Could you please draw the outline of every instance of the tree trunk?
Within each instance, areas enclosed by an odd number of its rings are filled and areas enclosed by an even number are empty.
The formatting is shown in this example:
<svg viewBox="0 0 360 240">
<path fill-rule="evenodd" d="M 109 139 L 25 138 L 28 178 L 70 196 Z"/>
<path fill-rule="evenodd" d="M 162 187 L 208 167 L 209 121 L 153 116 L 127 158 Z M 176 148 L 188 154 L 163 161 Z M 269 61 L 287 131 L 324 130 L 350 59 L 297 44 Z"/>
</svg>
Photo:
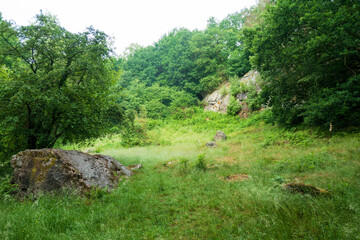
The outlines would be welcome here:
<svg viewBox="0 0 360 240">
<path fill-rule="evenodd" d="M 27 148 L 30 149 L 36 149 L 37 145 L 37 140 L 36 136 L 32 135 L 29 135 L 28 137 L 27 144 Z"/>
</svg>

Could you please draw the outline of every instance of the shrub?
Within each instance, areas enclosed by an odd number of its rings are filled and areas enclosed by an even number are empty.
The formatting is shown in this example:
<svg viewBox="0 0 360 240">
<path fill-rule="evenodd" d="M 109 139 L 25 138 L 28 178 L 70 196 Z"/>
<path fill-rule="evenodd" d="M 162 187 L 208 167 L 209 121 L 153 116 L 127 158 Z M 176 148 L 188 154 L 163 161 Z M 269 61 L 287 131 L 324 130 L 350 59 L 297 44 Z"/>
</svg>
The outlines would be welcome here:
<svg viewBox="0 0 360 240">
<path fill-rule="evenodd" d="M 223 97 L 229 94 L 230 92 L 229 86 L 228 88 L 226 83 L 224 86 L 223 84 L 223 86 L 220 90 L 220 95 Z"/>
<path fill-rule="evenodd" d="M 242 109 L 242 105 L 232 96 L 230 96 L 230 102 L 227 108 L 227 114 L 231 116 L 236 116 Z"/>
<path fill-rule="evenodd" d="M 134 121 L 133 123 L 128 125 L 122 130 L 122 134 L 121 143 L 124 147 L 143 146 L 147 145 L 151 142 L 150 141 L 146 133 L 146 125 L 145 123 L 141 123 L 138 121 Z"/>
<path fill-rule="evenodd" d="M 205 156 L 206 155 L 203 154 L 199 155 L 196 162 L 195 167 L 196 170 L 206 171 L 207 169 L 206 163 Z"/>
<path fill-rule="evenodd" d="M 335 88 L 324 88 L 318 93 L 313 95 L 304 106 L 304 111 L 302 115 L 306 124 L 311 125 L 321 125 L 328 128 L 330 124 L 340 127 L 353 126 L 360 126 L 360 76 L 358 75 L 349 79 L 346 83 L 340 84 Z"/>
</svg>

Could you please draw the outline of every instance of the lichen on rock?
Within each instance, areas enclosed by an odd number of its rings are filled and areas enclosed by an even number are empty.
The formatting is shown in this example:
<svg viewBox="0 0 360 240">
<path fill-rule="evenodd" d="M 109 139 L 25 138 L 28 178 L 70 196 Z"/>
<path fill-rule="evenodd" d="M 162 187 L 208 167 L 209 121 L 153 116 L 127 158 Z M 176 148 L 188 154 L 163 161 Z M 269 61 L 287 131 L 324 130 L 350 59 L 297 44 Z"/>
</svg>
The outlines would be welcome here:
<svg viewBox="0 0 360 240">
<path fill-rule="evenodd" d="M 116 187 L 119 176 L 124 175 L 129 176 L 133 173 L 114 159 L 108 156 L 102 155 L 92 155 L 77 151 L 69 151 L 58 149 L 39 149 L 35 150 L 27 150 L 20 152 L 12 157 L 11 164 L 14 169 L 12 183 L 17 185 L 18 189 L 16 194 L 21 198 L 30 194 L 36 195 L 40 192 L 46 192 L 60 190 L 63 188 L 74 188 L 80 192 L 84 192 L 94 188 L 107 189 L 105 190 L 110 191 Z"/>
</svg>

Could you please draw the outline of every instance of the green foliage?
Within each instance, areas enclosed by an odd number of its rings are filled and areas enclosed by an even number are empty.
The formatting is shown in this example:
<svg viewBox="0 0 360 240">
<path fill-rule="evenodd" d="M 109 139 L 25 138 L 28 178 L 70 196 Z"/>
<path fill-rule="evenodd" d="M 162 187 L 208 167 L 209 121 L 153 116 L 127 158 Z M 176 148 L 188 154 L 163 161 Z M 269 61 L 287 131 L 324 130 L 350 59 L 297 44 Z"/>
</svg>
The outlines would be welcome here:
<svg viewBox="0 0 360 240">
<path fill-rule="evenodd" d="M 226 85 L 228 84 L 226 84 L 222 86 L 219 93 L 221 93 L 219 94 L 223 97 L 229 94 L 230 92 L 230 88 Z"/>
<path fill-rule="evenodd" d="M 257 91 L 256 87 L 252 85 L 249 89 L 247 93 L 247 97 L 246 102 L 248 105 L 250 109 L 250 110 L 255 111 L 260 110 L 262 106 L 266 105 L 265 104 L 265 100 L 260 93 L 260 92 Z"/>
<path fill-rule="evenodd" d="M 33 201 L 29 199 L 20 202 L 11 197 L 0 199 L 0 235 L 5 239 L 143 239 L 265 239 L 273 239 L 359 239 L 359 172 L 360 146 L 358 129 L 351 132 L 318 138 L 312 135 L 313 130 L 286 130 L 263 122 L 268 116 L 269 110 L 242 120 L 224 115 L 200 112 L 198 114 L 186 119 L 150 120 L 159 123 L 147 133 L 155 139 L 163 137 L 171 141 L 171 145 L 151 146 L 122 149 L 115 141 L 111 147 L 104 147 L 102 154 L 113 156 L 126 166 L 141 163 L 145 166 L 142 170 L 128 179 L 124 178 L 110 194 L 93 192 L 93 197 L 80 197 L 66 191 L 63 195 L 45 194 Z M 325 198 L 289 193 L 280 188 L 284 184 L 296 181 L 302 182 L 321 188 L 331 190 L 332 198 Z M 260 150 L 264 135 L 272 135 L 283 141 L 287 132 L 305 137 L 306 133 L 315 143 L 300 147 L 292 144 L 274 144 Z M 204 148 L 205 144 L 221 126 L 230 138 L 225 142 L 221 142 L 216 149 Z M 207 171 L 196 170 L 195 166 L 204 153 Z M 226 177 L 243 174 L 251 177 L 242 181 L 228 181 Z"/>
<path fill-rule="evenodd" d="M 1 175 L 0 180 L 0 200 L 3 200 L 10 199 L 13 197 L 12 195 L 15 190 L 16 192 L 17 187 L 15 186 L 17 185 L 11 184 L 11 175 L 9 174 L 3 174 L 5 175 Z M 0 165 L 0 168 L 4 167 Z"/>
<path fill-rule="evenodd" d="M 260 71 L 266 84 L 264 94 L 266 93 L 276 121 L 287 124 L 295 124 L 305 120 L 308 124 L 328 125 L 331 120 L 339 126 L 350 124 L 360 125 L 353 112 L 359 110 L 359 102 L 356 96 L 358 90 L 353 90 L 358 84 L 357 76 L 360 70 L 359 50 L 360 38 L 359 31 L 360 25 L 360 6 L 358 1 L 292 1 L 283 0 L 271 2 L 263 11 L 258 25 L 244 30 L 245 41 L 254 54 L 251 60 L 254 67 Z M 345 101 L 343 105 L 339 103 Z"/>
<path fill-rule="evenodd" d="M 260 110 L 262 106 L 266 105 L 265 99 L 260 93 L 257 88 L 255 84 L 251 83 L 240 82 L 240 79 L 237 77 L 232 77 L 231 79 L 230 77 L 231 89 L 231 93 L 232 97 L 230 100 L 230 104 L 228 108 L 228 110 L 230 106 L 230 115 L 234 115 L 240 112 L 241 110 L 241 106 L 235 99 L 239 93 L 247 94 L 246 95 L 246 99 L 242 101 L 244 101 L 251 111 L 255 111 Z M 259 82 L 261 81 L 257 80 L 257 84 L 261 83 Z M 237 102 L 238 104 L 235 103 Z"/>
<path fill-rule="evenodd" d="M 207 169 L 206 160 L 205 161 L 205 156 L 206 155 L 202 154 L 198 156 L 197 159 L 197 160 L 194 166 L 196 170 L 204 171 L 204 173 Z"/>
<path fill-rule="evenodd" d="M 263 147 L 267 147 L 275 145 L 282 145 L 289 144 L 293 146 L 302 147 L 308 146 L 314 143 L 314 138 L 317 135 L 313 134 L 309 134 L 308 131 L 303 131 L 296 129 L 283 129 L 280 131 L 274 131 L 276 132 L 269 131 L 265 133 L 264 134 L 264 140 L 262 144 Z"/>
<path fill-rule="evenodd" d="M 105 187 L 105 189 L 96 187 L 95 187 L 93 188 L 92 188 L 87 192 L 85 194 L 87 198 L 92 200 L 96 199 L 100 199 L 107 195 L 108 193 L 109 195 L 109 193 Z"/>
<path fill-rule="evenodd" d="M 293 158 L 294 157 L 288 158 L 277 163 L 276 164 L 275 168 L 279 171 L 303 172 L 304 172 L 324 169 L 325 167 L 330 166 L 335 164 L 335 160 L 333 159 L 331 155 L 324 153 L 315 153 L 311 152 L 305 155 Z"/>
<path fill-rule="evenodd" d="M 142 123 L 138 121 L 135 121 L 125 126 L 122 130 L 121 144 L 124 148 L 125 147 L 144 146 L 150 144 L 150 140 L 148 139 L 147 132 L 147 128 L 146 123 Z"/>
<path fill-rule="evenodd" d="M 242 105 L 239 102 L 235 97 L 231 96 L 230 98 L 230 102 L 227 108 L 227 114 L 231 116 L 236 116 L 240 113 L 242 109 Z"/>
<path fill-rule="evenodd" d="M 113 125 L 119 125 L 123 118 L 122 109 L 115 105 L 111 87 L 115 81 L 110 60 L 111 49 L 108 45 L 108 37 L 102 32 L 90 27 L 85 32 L 74 34 L 61 27 L 54 16 L 40 14 L 36 16 L 36 21 L 28 26 L 17 27 L 4 20 L 0 20 L 0 55 L 4 57 L 0 61 L 1 68 L 0 81 L 0 142 L 6 145 L 7 151 L 12 153 L 27 148 L 37 148 L 52 147 L 60 137 L 63 142 L 79 142 L 89 138 L 95 138 L 108 133 Z"/>
<path fill-rule="evenodd" d="M 185 158 L 181 158 L 180 161 L 180 171 L 183 172 L 187 171 L 188 170 L 188 166 L 189 160 Z"/>
<path fill-rule="evenodd" d="M 171 119 L 175 119 L 177 120 L 191 118 L 196 114 L 196 112 L 194 108 L 177 108 L 173 110 L 170 117 Z"/>
<path fill-rule="evenodd" d="M 242 36 L 242 28 L 246 12 L 231 14 L 219 22 L 213 19 L 209 20 L 207 28 L 203 31 L 190 31 L 186 29 L 175 29 L 164 36 L 152 46 L 143 48 L 137 45 L 132 45 L 121 59 L 116 60 L 117 69 L 122 72 L 118 86 L 123 89 L 122 94 L 116 101 L 125 109 L 134 111 L 139 116 L 154 119 L 163 119 L 169 117 L 176 119 L 187 118 L 192 114 L 192 110 L 206 94 L 214 90 L 231 76 L 241 76 L 251 69 L 249 61 L 250 51 L 244 48 Z M 224 88 L 223 94 L 227 94 L 229 90 Z"/>
<path fill-rule="evenodd" d="M 147 87 L 142 83 L 138 81 L 133 81 L 127 88 L 123 90 L 122 95 L 118 99 L 118 103 L 122 106 L 129 111 L 134 111 L 136 114 L 146 116 L 153 119 L 160 119 L 168 117 L 172 114 L 181 112 L 181 110 L 194 105 L 198 102 L 196 98 L 191 94 L 184 91 L 178 91 L 173 87 L 154 85 Z"/>
<path fill-rule="evenodd" d="M 310 125 L 322 125 L 327 128 L 331 125 L 334 125 L 334 130 L 348 126 L 358 125 L 360 117 L 360 74 L 351 78 L 346 82 L 339 85 L 335 88 L 324 88 L 317 93 L 310 97 L 309 101 L 305 104 L 304 109 L 305 110 L 303 114 L 305 122 Z"/>
<path fill-rule="evenodd" d="M 241 76 L 251 69 L 249 61 L 250 52 L 243 49 L 242 30 L 244 12 L 238 13 L 231 14 L 220 22 L 210 19 L 206 30 L 202 31 L 190 31 L 186 29 L 175 29 L 163 37 L 152 46 L 144 48 L 136 46 L 131 47 L 122 61 L 121 65 L 124 71 L 120 84 L 123 87 L 128 88 L 135 81 L 142 84 L 146 87 L 157 85 L 161 87 L 169 87 L 177 91 L 184 91 L 201 99 L 206 94 L 214 90 L 230 76 L 235 75 Z"/>
<path fill-rule="evenodd" d="M 230 92 L 233 97 L 236 97 L 237 94 L 241 92 L 240 80 L 239 77 L 233 76 L 231 77 L 230 77 L 229 81 L 231 85 Z"/>
</svg>

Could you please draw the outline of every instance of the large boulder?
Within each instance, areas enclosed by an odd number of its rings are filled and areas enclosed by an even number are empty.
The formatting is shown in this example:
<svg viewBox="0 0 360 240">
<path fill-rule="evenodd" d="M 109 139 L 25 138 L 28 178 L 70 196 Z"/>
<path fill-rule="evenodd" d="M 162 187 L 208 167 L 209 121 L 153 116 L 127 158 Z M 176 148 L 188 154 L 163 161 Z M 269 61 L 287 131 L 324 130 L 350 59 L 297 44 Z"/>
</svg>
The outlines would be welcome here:
<svg viewBox="0 0 360 240">
<path fill-rule="evenodd" d="M 74 188 L 82 193 L 94 188 L 100 188 L 109 191 L 115 188 L 121 175 L 129 176 L 133 173 L 111 157 L 103 155 L 92 155 L 77 151 L 69 151 L 58 149 L 39 149 L 37 150 L 27 150 L 20 152 L 12 157 L 11 164 L 14 169 L 12 180 L 12 184 L 17 184 L 18 188 L 17 196 L 23 197 L 31 194 L 36 195 L 40 192 L 45 192 L 59 190 L 63 188 Z"/>
</svg>

